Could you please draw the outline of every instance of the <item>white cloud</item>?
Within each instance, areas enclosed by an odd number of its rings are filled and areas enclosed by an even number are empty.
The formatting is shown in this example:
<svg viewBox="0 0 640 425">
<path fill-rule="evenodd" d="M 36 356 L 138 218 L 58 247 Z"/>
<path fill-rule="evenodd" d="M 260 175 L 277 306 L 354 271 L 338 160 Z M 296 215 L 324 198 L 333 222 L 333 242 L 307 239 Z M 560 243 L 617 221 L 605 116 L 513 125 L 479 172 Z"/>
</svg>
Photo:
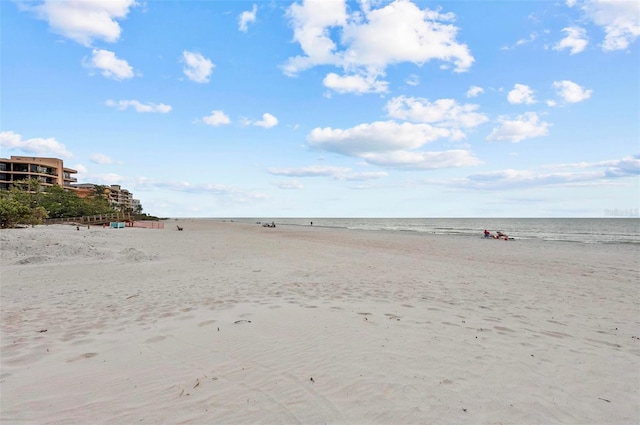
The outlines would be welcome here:
<svg viewBox="0 0 640 425">
<path fill-rule="evenodd" d="M 510 104 L 532 104 L 536 102 L 531 88 L 526 85 L 520 84 L 515 84 L 513 89 L 509 92 L 507 98 Z"/>
<path fill-rule="evenodd" d="M 406 84 L 412 86 L 416 86 L 419 84 L 420 80 L 419 76 L 415 74 L 412 74 L 406 78 L 405 81 Z"/>
<path fill-rule="evenodd" d="M 95 163 L 104 165 L 109 164 L 113 164 L 114 162 L 112 158 L 105 154 L 99 153 L 91 155 L 90 160 Z"/>
<path fill-rule="evenodd" d="M 344 174 L 351 171 L 351 169 L 346 167 L 324 166 L 319 166 L 315 165 L 311 166 L 292 168 L 268 168 L 267 172 L 273 175 L 285 176 L 288 177 L 331 177 Z"/>
<path fill-rule="evenodd" d="M 582 28 L 578 27 L 567 27 L 562 30 L 566 35 L 566 37 L 559 41 L 553 48 L 553 49 L 558 51 L 566 49 L 570 49 L 570 55 L 576 54 L 582 52 L 587 47 L 588 41 L 586 34 L 586 30 Z"/>
<path fill-rule="evenodd" d="M 388 176 L 388 173 L 380 171 L 381 172 L 355 172 L 350 168 L 346 167 L 324 166 L 319 166 L 315 165 L 311 166 L 292 168 L 268 168 L 267 172 L 274 175 L 289 177 L 328 177 L 335 180 L 358 181 L 365 181 L 379 179 Z"/>
<path fill-rule="evenodd" d="M 133 0 L 83 1 L 72 1 L 44 0 L 41 4 L 31 7 L 24 3 L 21 4 L 28 10 L 34 11 L 40 19 L 47 21 L 52 31 L 86 46 L 90 46 L 94 39 L 110 42 L 115 42 L 120 38 L 121 28 L 117 20 L 126 18 L 131 8 L 139 5 Z"/>
<path fill-rule="evenodd" d="M 377 75 L 350 75 L 340 76 L 334 73 L 328 73 L 323 81 L 324 86 L 339 93 L 353 93 L 357 94 L 370 93 L 383 93 L 388 91 L 388 81 L 377 81 Z"/>
<path fill-rule="evenodd" d="M 346 72 L 342 78 L 334 74 L 325 78 L 325 85 L 343 92 L 380 92 L 385 82 L 376 81 L 378 76 L 382 76 L 389 65 L 406 62 L 420 65 L 433 60 L 440 60 L 447 67 L 452 65 L 456 72 L 468 71 L 474 60 L 466 45 L 456 42 L 458 28 L 450 23 L 456 18 L 453 14 L 424 9 L 407 0 L 397 0 L 377 9 L 372 8 L 369 1 L 360 2 L 361 10 L 349 14 L 344 0 L 334 1 L 307 1 L 290 5 L 288 15 L 294 29 L 294 40 L 298 42 L 304 54 L 290 58 L 283 66 L 284 73 L 291 76 L 317 65 L 331 65 L 340 67 Z M 365 91 L 364 86 L 371 90 Z"/>
<path fill-rule="evenodd" d="M 475 187 L 484 189 L 497 188 L 503 189 L 507 187 L 518 188 L 529 186 L 536 186 L 558 184 L 577 183 L 592 180 L 598 176 L 598 173 L 541 173 L 528 170 L 522 170 L 506 169 L 485 173 L 468 176 L 468 182 Z"/>
<path fill-rule="evenodd" d="M 87 182 L 89 181 L 94 183 L 107 185 L 118 184 L 124 185 L 131 189 L 132 180 L 127 178 L 124 176 L 113 173 L 91 173 L 83 164 L 76 164 L 73 168 L 78 171 L 77 176 L 79 182 Z M 97 163 L 98 162 L 91 159 L 92 162 Z M 102 155 L 101 153 L 96 155 Z"/>
<path fill-rule="evenodd" d="M 630 156 L 619 159 L 610 160 L 595 162 L 577 162 L 561 164 L 555 164 L 545 165 L 540 168 L 559 170 L 580 168 L 578 169 L 595 168 L 604 168 L 607 174 L 611 177 L 626 175 L 640 175 L 640 155 Z"/>
<path fill-rule="evenodd" d="M 274 116 L 272 114 L 266 113 L 264 114 L 263 115 L 263 119 L 254 123 L 253 124 L 253 125 L 265 128 L 271 128 L 277 125 L 278 123 L 278 119 Z"/>
<path fill-rule="evenodd" d="M 562 164 L 547 165 L 533 170 L 523 170 L 507 169 L 471 175 L 463 179 L 438 183 L 452 186 L 463 187 L 471 189 L 499 190 L 520 189 L 530 187 L 580 185 L 592 185 L 607 184 L 608 180 L 630 177 L 636 177 L 640 175 L 640 155 L 616 160 L 604 161 L 592 163 Z M 580 171 L 558 171 L 563 168 L 574 168 Z M 546 171 L 549 169 L 556 169 L 556 171 Z"/>
<path fill-rule="evenodd" d="M 288 190 L 300 190 L 304 188 L 304 185 L 296 180 L 291 180 L 293 181 L 281 181 L 273 182 L 274 185 L 281 189 Z"/>
<path fill-rule="evenodd" d="M 183 69 L 184 74 L 192 81 L 199 83 L 208 83 L 210 76 L 215 65 L 208 59 L 204 57 L 199 53 L 195 52 L 183 51 L 183 61 L 185 65 Z"/>
<path fill-rule="evenodd" d="M 573 82 L 566 80 L 561 81 L 555 81 L 552 86 L 557 89 L 557 94 L 566 102 L 571 103 L 575 103 L 580 102 L 587 99 L 591 97 L 593 90 L 586 90 L 579 85 Z"/>
<path fill-rule="evenodd" d="M 230 124 L 231 122 L 230 118 L 221 110 L 213 110 L 210 115 L 202 118 L 202 120 L 205 124 L 213 126 L 217 126 L 225 124 Z"/>
<path fill-rule="evenodd" d="M 525 39 L 521 39 L 516 42 L 516 46 L 520 46 L 534 41 L 537 39 L 538 35 L 537 33 L 531 33 L 528 38 Z"/>
<path fill-rule="evenodd" d="M 264 193 L 249 192 L 243 189 L 222 184 L 212 183 L 193 183 L 188 181 L 166 180 L 158 180 L 144 177 L 124 178 L 120 177 L 121 183 L 133 190 L 150 190 L 157 189 L 178 192 L 199 194 L 206 193 L 211 195 L 221 202 L 245 203 L 250 201 L 263 200 L 270 197 Z M 104 179 L 91 178 L 97 182 L 104 181 Z M 120 176 L 113 175 L 114 179 Z"/>
<path fill-rule="evenodd" d="M 378 172 L 350 172 L 338 177 L 338 179 L 342 180 L 353 181 L 367 181 L 380 179 L 388 176 L 387 172 L 380 171 Z"/>
<path fill-rule="evenodd" d="M 246 32 L 248 28 L 248 24 L 256 21 L 257 6 L 255 3 L 251 11 L 243 11 L 239 18 L 239 30 L 245 32 Z"/>
<path fill-rule="evenodd" d="M 468 91 L 467 90 L 466 96 L 470 98 L 472 97 L 476 97 L 480 94 L 484 93 L 484 89 L 478 86 L 471 86 Z"/>
<path fill-rule="evenodd" d="M 427 123 L 434 123 L 440 126 L 459 128 L 459 127 L 468 128 L 475 127 L 488 121 L 488 118 L 483 114 L 476 112 L 478 105 L 468 104 L 460 105 L 453 99 L 439 99 L 432 103 L 428 99 L 400 96 L 392 99 L 387 103 L 386 108 L 390 117 L 409 121 Z"/>
<path fill-rule="evenodd" d="M 103 76 L 116 80 L 121 80 L 135 77 L 134 76 L 134 72 L 132 67 L 125 60 L 117 58 L 114 52 L 98 49 L 93 49 L 91 59 L 85 58 L 83 61 L 83 66 L 90 69 L 96 69 L 100 70 Z"/>
<path fill-rule="evenodd" d="M 130 107 L 133 107 L 137 112 L 146 113 L 152 112 L 163 113 L 167 113 L 171 111 L 172 107 L 168 105 L 161 103 L 160 104 L 150 103 L 144 104 L 136 100 L 122 100 L 118 101 L 108 100 L 104 103 L 108 106 L 116 108 L 120 110 L 125 110 Z"/>
<path fill-rule="evenodd" d="M 361 158 L 367 163 L 378 166 L 401 169 L 429 169 L 475 165 L 481 162 L 469 152 L 462 150 L 439 152 L 416 151 L 421 147 L 440 138 L 453 137 L 458 131 L 435 127 L 428 124 L 398 123 L 390 121 L 359 125 L 348 129 L 317 128 L 312 130 L 307 137 L 309 146 L 316 149 L 337 153 L 342 155 Z"/>
<path fill-rule="evenodd" d="M 501 47 L 501 50 L 512 50 L 516 48 L 517 47 L 530 43 L 534 41 L 538 38 L 538 34 L 536 33 L 531 33 L 528 38 L 525 38 L 517 40 L 515 44 L 512 46 L 505 46 Z"/>
<path fill-rule="evenodd" d="M 437 128 L 427 124 L 397 123 L 393 121 L 386 121 L 359 125 L 350 129 L 314 128 L 307 137 L 308 144 L 313 148 L 338 153 L 349 156 L 361 156 L 365 154 L 377 152 L 386 152 L 409 149 L 416 149 L 428 143 L 451 135 L 449 129 Z"/>
<path fill-rule="evenodd" d="M 478 158 L 474 157 L 472 153 L 466 150 L 448 150 L 450 151 L 432 152 L 419 152 L 401 151 L 379 154 L 368 154 L 364 156 L 369 164 L 398 169 L 420 169 L 424 170 L 473 166 L 483 163 Z"/>
<path fill-rule="evenodd" d="M 383 68 L 390 64 L 402 62 L 411 62 L 420 64 L 433 60 L 439 60 L 445 62 L 453 62 L 456 71 L 467 71 L 474 61 L 466 45 L 457 43 L 455 39 L 458 29 L 449 23 L 456 17 L 452 14 L 445 14 L 427 9 L 422 10 L 415 4 L 409 1 L 397 1 L 379 9 L 375 9 L 365 13 L 365 22 L 361 23 L 352 20 L 344 29 L 343 36 L 349 47 L 343 56 L 348 65 L 360 65 L 379 68 Z"/>
<path fill-rule="evenodd" d="M 25 153 L 34 154 L 40 156 L 46 156 L 51 155 L 55 157 L 60 157 L 64 158 L 73 157 L 72 153 L 68 151 L 65 145 L 52 138 L 34 138 L 23 140 L 21 135 L 17 134 L 12 131 L 4 131 L 0 133 L 0 147 L 10 150 L 17 150 Z"/>
<path fill-rule="evenodd" d="M 285 74 L 294 75 L 303 70 L 320 64 L 338 64 L 338 57 L 334 54 L 338 47 L 331 39 L 329 32 L 331 27 L 342 27 L 346 24 L 347 18 L 346 6 L 344 0 L 337 1 L 307 1 L 302 4 L 293 3 L 286 12 L 294 28 L 294 40 L 299 43 L 305 55 L 290 58 L 284 66 Z"/>
<path fill-rule="evenodd" d="M 640 176 L 640 154 L 631 157 L 631 155 L 620 160 L 616 160 L 604 161 L 593 165 L 596 166 L 606 167 L 605 174 L 607 178 L 613 178 L 631 176 Z"/>
<path fill-rule="evenodd" d="M 505 116 L 500 116 L 498 119 L 500 126 L 493 129 L 492 133 L 487 138 L 488 141 L 501 141 L 503 140 L 517 143 L 523 140 L 547 135 L 550 124 L 540 120 L 537 114 L 532 112 L 528 112 L 519 116 L 512 120 Z"/>
<path fill-rule="evenodd" d="M 602 45 L 602 49 L 606 51 L 621 50 L 625 49 L 640 36 L 640 3 L 636 0 L 573 0 L 567 3 L 568 6 L 579 6 L 584 13 L 585 17 L 604 30 L 605 36 Z"/>
<path fill-rule="evenodd" d="M 79 172 L 78 173 L 78 181 L 90 181 L 97 184 L 109 185 L 118 184 L 127 186 L 129 189 L 133 189 L 132 185 L 132 181 L 126 177 L 118 174 L 112 173 L 107 173 L 103 174 L 97 173 L 89 173 L 85 167 L 82 172 L 76 168 Z"/>
</svg>

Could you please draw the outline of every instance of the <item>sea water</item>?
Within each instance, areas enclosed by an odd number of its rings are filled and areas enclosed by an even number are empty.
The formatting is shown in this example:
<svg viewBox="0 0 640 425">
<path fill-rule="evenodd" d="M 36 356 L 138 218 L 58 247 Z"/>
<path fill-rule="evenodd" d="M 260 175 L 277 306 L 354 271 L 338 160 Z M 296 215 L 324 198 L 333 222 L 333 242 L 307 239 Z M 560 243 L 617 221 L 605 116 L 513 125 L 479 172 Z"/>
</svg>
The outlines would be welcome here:
<svg viewBox="0 0 640 425">
<path fill-rule="evenodd" d="M 588 243 L 617 243 L 640 244 L 640 218 L 631 217 L 627 218 L 310 218 L 267 218 L 228 218 L 223 220 L 256 223 L 273 222 L 277 225 L 298 226 L 312 226 L 370 231 L 415 232 L 459 236 L 482 236 L 485 228 L 494 234 L 500 231 L 515 239 L 536 239 Z"/>
</svg>

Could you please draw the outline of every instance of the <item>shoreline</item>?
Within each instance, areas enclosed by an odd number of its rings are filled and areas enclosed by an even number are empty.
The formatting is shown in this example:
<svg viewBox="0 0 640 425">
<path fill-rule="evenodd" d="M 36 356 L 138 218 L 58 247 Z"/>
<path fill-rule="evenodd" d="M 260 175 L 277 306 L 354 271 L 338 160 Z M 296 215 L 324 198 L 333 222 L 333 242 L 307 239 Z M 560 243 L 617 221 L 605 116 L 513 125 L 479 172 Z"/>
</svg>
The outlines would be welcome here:
<svg viewBox="0 0 640 425">
<path fill-rule="evenodd" d="M 80 229 L 59 225 L 0 232 L 2 247 L 1 410 L 1 423 L 266 423 L 602 423 L 631 424 L 640 421 L 640 303 L 638 293 L 639 249 L 615 244 L 568 244 L 537 241 L 492 241 L 431 235 L 279 225 L 276 229 L 236 222 L 190 220 L 175 221 L 185 229 Z"/>
<path fill-rule="evenodd" d="M 630 218 L 589 218 L 573 219 L 535 218 L 531 219 L 511 218 L 472 218 L 454 219 L 432 218 L 326 218 L 322 219 L 314 218 L 276 218 L 267 219 L 253 218 L 197 218 L 169 219 L 173 221 L 182 220 L 230 222 L 248 224 L 255 224 L 265 222 L 274 222 L 280 226 L 303 227 L 312 227 L 332 229 L 344 229 L 356 231 L 373 231 L 417 233 L 423 235 L 434 234 L 455 237 L 482 237 L 483 229 L 487 227 L 485 221 L 489 220 L 490 224 L 501 223 L 501 228 L 495 229 L 505 231 L 516 241 L 531 240 L 536 240 L 580 243 L 640 245 L 640 220 Z M 599 228 L 601 223 L 613 222 L 620 223 L 627 223 L 626 230 L 632 233 L 626 234 L 615 233 L 621 229 L 609 229 L 605 225 L 601 233 L 587 234 L 594 229 L 578 229 L 564 228 L 571 233 L 546 231 L 542 223 L 538 223 L 533 229 L 527 220 L 540 221 L 553 223 L 554 220 L 580 220 L 600 223 L 592 227 Z M 462 226 L 441 228 L 436 225 L 444 221 L 450 226 Z M 468 224 L 476 225 L 474 229 L 468 229 Z M 607 229 L 613 232 L 607 234 Z M 523 229 L 518 228 L 524 225 Z M 310 226 L 311 221 L 314 225 Z"/>
</svg>

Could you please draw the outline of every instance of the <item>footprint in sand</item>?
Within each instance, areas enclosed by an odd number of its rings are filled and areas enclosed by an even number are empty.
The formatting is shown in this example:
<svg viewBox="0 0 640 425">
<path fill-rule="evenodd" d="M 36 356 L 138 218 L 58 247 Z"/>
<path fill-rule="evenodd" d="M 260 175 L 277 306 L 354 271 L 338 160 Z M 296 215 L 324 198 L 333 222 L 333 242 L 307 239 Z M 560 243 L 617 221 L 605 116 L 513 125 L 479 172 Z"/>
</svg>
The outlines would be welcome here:
<svg viewBox="0 0 640 425">
<path fill-rule="evenodd" d="M 86 338 L 88 339 L 76 340 L 70 344 L 74 346 L 87 344 L 95 342 L 95 339 L 93 338 Z"/>
<path fill-rule="evenodd" d="M 98 355 L 98 353 L 94 353 L 93 352 L 89 353 L 85 353 L 79 356 L 72 359 L 67 360 L 67 363 L 71 363 L 76 361 L 79 360 L 86 359 L 94 357 Z"/>
</svg>

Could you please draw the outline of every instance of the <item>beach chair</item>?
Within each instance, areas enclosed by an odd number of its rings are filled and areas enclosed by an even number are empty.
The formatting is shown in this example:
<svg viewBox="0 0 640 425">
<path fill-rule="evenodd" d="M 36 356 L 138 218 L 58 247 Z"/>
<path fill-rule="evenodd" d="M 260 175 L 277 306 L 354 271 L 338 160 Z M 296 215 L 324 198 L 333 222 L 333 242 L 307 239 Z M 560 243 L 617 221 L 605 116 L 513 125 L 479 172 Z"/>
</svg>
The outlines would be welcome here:
<svg viewBox="0 0 640 425">
<path fill-rule="evenodd" d="M 183 231 L 183 227 L 181 227 L 178 225 L 176 225 L 176 226 L 178 230 L 179 231 Z"/>
</svg>

